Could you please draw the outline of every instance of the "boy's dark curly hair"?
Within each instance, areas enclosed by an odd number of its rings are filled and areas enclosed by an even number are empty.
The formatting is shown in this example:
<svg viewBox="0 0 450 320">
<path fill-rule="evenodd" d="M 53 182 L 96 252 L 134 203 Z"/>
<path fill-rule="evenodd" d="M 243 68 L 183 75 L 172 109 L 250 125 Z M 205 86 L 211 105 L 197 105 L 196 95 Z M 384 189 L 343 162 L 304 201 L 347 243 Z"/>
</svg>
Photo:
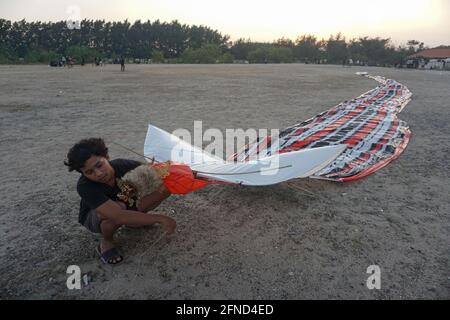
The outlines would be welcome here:
<svg viewBox="0 0 450 320">
<path fill-rule="evenodd" d="M 69 167 L 69 172 L 75 170 L 81 173 L 81 169 L 89 158 L 94 155 L 97 156 L 108 157 L 108 149 L 105 145 L 104 140 L 100 138 L 90 138 L 88 139 L 84 139 L 75 144 L 69 151 L 67 155 L 67 161 L 64 161 L 64 164 Z"/>
</svg>

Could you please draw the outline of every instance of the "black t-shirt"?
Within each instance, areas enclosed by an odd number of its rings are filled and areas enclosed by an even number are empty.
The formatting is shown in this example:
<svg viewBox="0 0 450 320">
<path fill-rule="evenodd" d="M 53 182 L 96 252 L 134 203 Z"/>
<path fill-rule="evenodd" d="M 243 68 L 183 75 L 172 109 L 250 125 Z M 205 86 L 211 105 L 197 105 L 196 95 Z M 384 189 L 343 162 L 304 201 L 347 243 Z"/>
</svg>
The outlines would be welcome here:
<svg viewBox="0 0 450 320">
<path fill-rule="evenodd" d="M 79 221 L 82 225 L 85 222 L 88 212 L 97 208 L 108 200 L 118 201 L 117 194 L 119 194 L 120 190 L 116 182 L 113 188 L 106 184 L 94 182 L 82 175 L 79 179 L 77 185 L 77 191 L 81 198 L 79 216 Z M 115 179 L 120 178 L 130 171 L 142 164 L 143 163 L 133 160 L 119 159 L 109 161 L 115 172 Z"/>
</svg>

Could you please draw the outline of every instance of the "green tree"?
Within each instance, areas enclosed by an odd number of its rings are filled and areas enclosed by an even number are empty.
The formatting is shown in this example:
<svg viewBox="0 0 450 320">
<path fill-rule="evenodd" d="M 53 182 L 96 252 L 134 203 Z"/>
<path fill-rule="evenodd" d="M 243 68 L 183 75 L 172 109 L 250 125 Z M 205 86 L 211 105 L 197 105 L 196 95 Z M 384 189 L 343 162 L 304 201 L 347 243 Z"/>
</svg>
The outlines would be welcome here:
<svg viewBox="0 0 450 320">
<path fill-rule="evenodd" d="M 216 45 L 212 44 L 208 44 L 198 49 L 188 49 L 183 53 L 182 58 L 183 63 L 202 64 L 212 64 L 218 62 L 222 54 L 220 48 Z"/>
<path fill-rule="evenodd" d="M 99 57 L 103 56 L 96 50 L 92 48 L 83 47 L 77 46 L 70 46 L 66 51 L 65 55 L 74 58 L 77 63 L 79 63 L 84 60 L 86 63 L 93 62 L 95 58 L 95 57 Z"/>
<path fill-rule="evenodd" d="M 359 38 L 359 42 L 360 42 L 363 54 L 367 58 L 367 62 L 369 66 L 379 65 L 387 63 L 387 58 L 388 54 L 387 50 L 390 39 L 372 38 L 365 37 L 363 38 Z"/>
<path fill-rule="evenodd" d="M 155 51 L 152 51 L 152 63 L 163 63 L 165 60 L 164 56 L 162 52 L 157 50 L 153 50 Z"/>
<path fill-rule="evenodd" d="M 288 48 L 281 48 L 271 47 L 267 48 L 259 48 L 253 51 L 249 52 L 248 59 L 250 63 L 288 63 L 292 62 L 292 50 Z"/>
<path fill-rule="evenodd" d="M 320 59 L 320 45 L 316 38 L 312 35 L 304 35 L 297 38 L 293 51 L 294 57 L 298 60 L 304 62 L 312 62 L 317 63 Z"/>
<path fill-rule="evenodd" d="M 236 41 L 232 46 L 230 50 L 231 54 L 236 58 L 234 59 L 243 60 L 248 60 L 248 55 L 250 52 L 262 47 L 267 47 L 268 45 L 269 44 L 251 42 L 251 40 L 249 39 L 245 39 L 241 38 Z"/>
<path fill-rule="evenodd" d="M 337 37 L 330 36 L 330 38 L 327 42 L 326 47 L 327 57 L 328 63 L 335 63 L 339 64 L 344 63 L 347 61 L 348 57 L 347 44 L 344 37 L 339 33 L 335 36 Z"/>
<path fill-rule="evenodd" d="M 30 63 L 49 63 L 52 61 L 57 61 L 59 57 L 57 53 L 53 51 L 49 51 L 41 49 L 33 49 L 35 50 L 30 50 L 25 57 L 25 62 Z"/>
<path fill-rule="evenodd" d="M 409 40 L 407 43 L 408 49 L 411 54 L 413 54 L 423 50 L 424 48 L 424 43 L 416 40 Z"/>
<path fill-rule="evenodd" d="M 225 53 L 220 57 L 219 62 L 219 63 L 230 64 L 234 62 L 234 58 L 231 53 L 227 52 Z"/>
<path fill-rule="evenodd" d="M 293 49 L 295 45 L 294 42 L 290 39 L 282 37 L 274 42 L 274 45 L 277 47 L 284 47 Z"/>
</svg>

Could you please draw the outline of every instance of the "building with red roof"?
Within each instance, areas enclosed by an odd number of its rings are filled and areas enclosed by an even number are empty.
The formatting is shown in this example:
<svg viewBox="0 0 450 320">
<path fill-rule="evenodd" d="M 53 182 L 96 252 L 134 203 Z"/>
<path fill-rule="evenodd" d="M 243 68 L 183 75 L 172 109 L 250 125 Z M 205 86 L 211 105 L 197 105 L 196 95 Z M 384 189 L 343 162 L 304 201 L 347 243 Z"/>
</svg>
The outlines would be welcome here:
<svg viewBox="0 0 450 320">
<path fill-rule="evenodd" d="M 434 70 L 450 70 L 450 47 L 437 47 L 439 48 L 428 49 L 420 51 L 408 57 L 407 66 L 409 68 L 414 68 Z"/>
<path fill-rule="evenodd" d="M 417 58 L 438 59 L 445 59 L 450 58 L 450 47 L 448 48 L 439 48 L 429 49 L 418 52 L 415 54 L 410 56 L 410 58 Z"/>
</svg>

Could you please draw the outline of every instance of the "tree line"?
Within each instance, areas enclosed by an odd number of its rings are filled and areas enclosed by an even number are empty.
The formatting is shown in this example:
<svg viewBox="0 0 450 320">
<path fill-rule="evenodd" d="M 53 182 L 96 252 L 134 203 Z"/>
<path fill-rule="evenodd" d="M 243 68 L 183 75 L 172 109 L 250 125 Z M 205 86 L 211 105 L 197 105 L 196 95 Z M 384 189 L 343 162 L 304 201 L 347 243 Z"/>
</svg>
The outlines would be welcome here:
<svg viewBox="0 0 450 320">
<path fill-rule="evenodd" d="M 313 35 L 303 35 L 298 37 L 295 41 L 286 38 L 282 38 L 270 43 L 265 44 L 252 42 L 248 39 L 240 39 L 234 43 L 230 50 L 236 59 L 246 59 L 250 62 L 261 62 L 276 63 L 283 62 L 287 63 L 291 62 L 342 64 L 354 64 L 374 66 L 396 66 L 403 65 L 409 56 L 426 48 L 423 43 L 416 40 L 409 40 L 406 45 L 394 47 L 389 38 L 383 38 L 377 37 L 373 38 L 367 37 L 363 37 L 347 40 L 340 32 L 336 35 L 331 35 L 328 40 L 319 39 Z"/>
<path fill-rule="evenodd" d="M 199 49 L 206 45 L 215 45 L 222 51 L 226 49 L 229 37 L 205 26 L 190 26 L 174 21 L 168 23 L 157 20 L 153 22 L 149 21 L 144 22 L 136 21 L 132 24 L 126 20 L 122 22 L 107 22 L 103 20 L 82 20 L 79 29 L 68 27 L 66 21 L 54 22 L 28 22 L 24 20 L 13 22 L 0 18 L 0 62 L 15 62 L 19 60 L 24 60 L 30 62 L 42 62 L 46 59 L 51 59 L 61 55 L 80 55 L 89 60 L 97 56 L 114 59 L 121 56 L 139 59 L 151 59 L 153 55 L 162 56 L 167 59 L 178 58 L 188 49 Z"/>
<path fill-rule="evenodd" d="M 146 60 L 150 59 L 154 62 L 193 63 L 231 63 L 235 61 L 245 61 L 251 63 L 289 63 L 294 62 L 344 64 L 348 63 L 370 65 L 392 66 L 403 64 L 409 55 L 425 48 L 424 43 L 414 40 L 409 41 L 406 45 L 394 47 L 389 38 L 377 38 L 362 37 L 348 40 L 340 33 L 331 36 L 326 40 L 317 38 L 313 35 L 302 35 L 294 40 L 282 38 L 269 43 L 254 42 L 249 39 L 240 39 L 232 43 L 228 35 L 222 35 L 219 31 L 203 26 L 181 24 L 176 20 L 169 23 L 157 20 L 153 22 L 137 20 L 133 24 L 128 21 L 110 22 L 103 20 L 81 20 L 81 28 L 69 28 L 66 21 L 52 22 L 28 22 L 24 20 L 13 22 L 0 18 L 0 63 L 47 63 L 52 60 L 56 60 L 63 56 L 70 56 L 78 61 L 82 60 L 88 62 L 100 57 L 113 60 L 123 56 L 129 59 Z"/>
</svg>

